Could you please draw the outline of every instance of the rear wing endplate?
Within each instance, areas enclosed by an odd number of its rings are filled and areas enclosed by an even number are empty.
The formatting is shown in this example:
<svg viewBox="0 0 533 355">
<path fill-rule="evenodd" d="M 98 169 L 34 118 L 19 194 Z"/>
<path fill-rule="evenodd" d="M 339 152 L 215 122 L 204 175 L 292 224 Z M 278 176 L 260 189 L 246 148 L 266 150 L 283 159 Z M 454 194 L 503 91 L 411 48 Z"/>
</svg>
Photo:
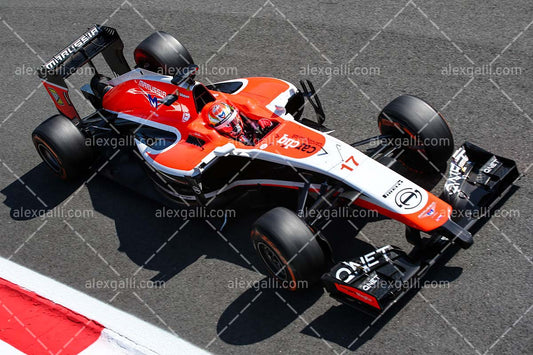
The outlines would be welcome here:
<svg viewBox="0 0 533 355">
<path fill-rule="evenodd" d="M 101 53 L 115 76 L 121 75 L 129 71 L 130 68 L 123 54 L 123 49 L 124 45 L 117 31 L 113 28 L 105 26 L 94 25 L 83 34 L 55 55 L 38 69 L 38 74 L 60 113 L 71 119 L 80 118 L 68 95 L 68 88 L 64 80 L 74 73 L 80 68 L 91 61 L 95 56 Z"/>
</svg>

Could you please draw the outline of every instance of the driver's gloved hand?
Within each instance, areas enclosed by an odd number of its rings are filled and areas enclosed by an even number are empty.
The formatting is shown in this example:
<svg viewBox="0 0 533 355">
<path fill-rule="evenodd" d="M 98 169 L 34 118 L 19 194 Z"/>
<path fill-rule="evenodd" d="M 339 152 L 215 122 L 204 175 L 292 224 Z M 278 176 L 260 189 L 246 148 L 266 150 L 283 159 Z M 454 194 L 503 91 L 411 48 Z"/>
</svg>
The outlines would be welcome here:
<svg viewBox="0 0 533 355">
<path fill-rule="evenodd" d="M 271 126 L 272 124 L 272 123 L 269 119 L 265 118 L 262 118 L 257 121 L 262 130 L 263 129 L 264 129 Z"/>
</svg>

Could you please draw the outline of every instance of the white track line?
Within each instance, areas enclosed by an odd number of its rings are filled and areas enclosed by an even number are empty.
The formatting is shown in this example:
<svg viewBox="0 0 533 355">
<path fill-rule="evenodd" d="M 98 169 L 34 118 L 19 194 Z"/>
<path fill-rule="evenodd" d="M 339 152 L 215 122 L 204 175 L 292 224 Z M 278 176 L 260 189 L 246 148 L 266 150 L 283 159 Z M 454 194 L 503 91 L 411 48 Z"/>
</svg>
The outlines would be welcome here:
<svg viewBox="0 0 533 355">
<path fill-rule="evenodd" d="M 133 353 L 141 353 L 174 354 L 178 353 L 195 354 L 210 354 L 204 350 L 157 327 L 61 283 L 3 258 L 0 258 L 0 277 L 49 300 L 93 320 L 97 321 L 105 327 L 107 335 L 122 344 L 132 345 Z M 0 353 L 10 354 L 14 352 L 8 352 L 5 343 L 0 342 Z"/>
<path fill-rule="evenodd" d="M 7 343 L 6 343 L 1 340 L 0 341 L 0 354 L 5 355 L 25 355 L 24 353 L 13 347 Z"/>
</svg>

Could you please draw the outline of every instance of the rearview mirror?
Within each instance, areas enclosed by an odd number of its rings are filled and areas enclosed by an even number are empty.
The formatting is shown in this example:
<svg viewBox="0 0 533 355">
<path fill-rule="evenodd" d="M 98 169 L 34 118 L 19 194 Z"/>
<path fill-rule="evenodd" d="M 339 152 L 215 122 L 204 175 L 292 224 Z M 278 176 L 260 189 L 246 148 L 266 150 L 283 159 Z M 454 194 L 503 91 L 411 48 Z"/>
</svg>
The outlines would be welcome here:
<svg viewBox="0 0 533 355">
<path fill-rule="evenodd" d="M 199 67 L 194 64 L 192 64 L 187 67 L 182 69 L 181 69 L 179 73 L 175 75 L 171 81 L 171 83 L 175 85 L 179 85 L 188 80 L 194 80 L 194 78 L 198 71 Z"/>
</svg>

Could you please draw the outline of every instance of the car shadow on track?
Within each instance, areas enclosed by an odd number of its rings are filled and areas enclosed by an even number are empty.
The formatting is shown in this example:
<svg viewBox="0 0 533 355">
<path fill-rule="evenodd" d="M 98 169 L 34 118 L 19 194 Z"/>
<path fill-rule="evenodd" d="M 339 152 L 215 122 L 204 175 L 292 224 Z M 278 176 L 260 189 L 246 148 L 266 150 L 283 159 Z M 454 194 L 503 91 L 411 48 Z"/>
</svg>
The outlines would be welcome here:
<svg viewBox="0 0 533 355">
<path fill-rule="evenodd" d="M 244 255 L 249 255 L 254 253 L 250 240 L 248 227 L 260 215 L 261 211 L 250 211 L 246 214 L 237 213 L 239 220 L 236 228 L 225 228 L 220 236 L 212 229 L 222 226 L 223 218 L 185 217 L 173 215 L 180 209 L 167 207 L 158 202 L 147 199 L 104 178 L 98 177 L 88 189 L 94 209 L 114 221 L 117 235 L 120 245 L 118 250 L 126 254 L 131 261 L 147 270 L 152 270 L 158 273 L 150 279 L 154 281 L 168 281 L 176 275 L 202 257 L 223 260 L 250 269 L 250 265 L 232 249 L 234 248 Z M 119 195 L 118 199 L 108 199 L 110 194 Z M 230 240 L 233 246 L 227 245 Z M 231 219 L 228 224 L 232 224 Z"/>
<path fill-rule="evenodd" d="M 44 215 L 58 206 L 77 190 L 81 186 L 82 182 L 66 182 L 59 179 L 51 173 L 48 167 L 43 162 L 16 180 L 0 191 L 6 198 L 3 203 L 10 209 L 10 217 L 15 220 L 28 220 Z"/>
<path fill-rule="evenodd" d="M 137 265 L 149 270 L 154 270 L 158 272 L 154 280 L 168 280 L 202 256 L 229 261 L 246 268 L 251 267 L 223 241 L 203 219 L 186 220 L 180 217 L 160 217 L 157 212 L 164 208 L 160 203 L 145 198 L 118 184 L 100 176 L 95 176 L 87 185 L 93 210 L 104 215 L 114 222 L 119 243 L 119 251 L 124 253 Z M 10 210 L 10 218 L 21 221 L 44 217 L 54 209 L 80 209 L 80 197 L 69 198 L 84 184 L 83 179 L 72 182 L 63 181 L 54 176 L 45 165 L 41 163 L 0 191 L 5 197 L 3 202 Z M 247 254 L 254 253 L 247 230 L 238 230 L 231 232 L 237 235 L 231 240 L 239 250 Z M 90 218 L 67 218 L 75 229 L 88 229 L 95 220 Z M 239 225 L 249 226 L 257 216 L 250 212 L 239 221 Z M 85 237 L 90 241 L 96 238 L 106 238 L 106 236 L 94 236 L 88 233 Z M 213 226 L 219 226 L 223 220 L 211 220 Z M 92 208 L 82 199 L 83 208 Z M 174 233 L 185 223 L 183 232 Z M 247 234 L 245 238 L 238 234 Z M 160 247 L 166 243 L 165 248 Z"/>
<path fill-rule="evenodd" d="M 378 318 L 359 312 L 344 305 L 333 306 L 324 313 L 312 321 L 301 332 L 307 335 L 317 337 L 317 333 L 322 338 L 329 342 L 338 344 L 348 350 L 355 351 L 371 339 L 409 303 L 417 294 L 420 288 L 413 288 L 384 314 Z M 462 272 L 462 268 L 445 266 L 445 264 L 459 249 L 455 247 L 451 247 L 445 254 L 442 260 L 439 261 L 437 266 L 428 273 L 424 279 L 426 282 L 440 282 L 444 281 L 451 282 L 458 278 Z"/>
<path fill-rule="evenodd" d="M 214 258 L 230 262 L 244 268 L 264 270 L 249 238 L 250 226 L 259 216 L 272 206 L 237 210 L 237 218 L 229 222 L 220 235 L 212 228 L 221 226 L 223 219 L 209 219 L 207 224 L 203 218 L 188 220 L 179 218 L 158 216 L 158 211 L 164 208 L 161 203 L 147 199 L 103 177 L 97 176 L 87 185 L 93 209 L 114 221 L 119 244 L 118 251 L 125 253 L 137 266 L 158 272 L 151 280 L 168 281 L 201 257 Z M 301 292 L 291 292 L 273 287 L 270 282 L 266 287 L 261 287 L 264 278 L 257 287 L 249 287 L 224 310 L 217 323 L 217 332 L 222 340 L 230 344 L 243 345 L 256 343 L 266 339 L 283 330 L 310 308 L 325 294 L 321 287 L 313 287 Z M 11 209 L 11 217 L 16 220 L 27 220 L 36 217 L 35 213 L 23 213 L 24 210 L 46 212 L 58 207 L 82 185 L 83 181 L 73 182 L 64 182 L 52 175 L 44 164 L 40 164 L 1 191 L 6 197 L 4 204 Z M 360 334 L 374 319 L 342 305 L 332 307 L 323 314 L 303 327 L 302 334 L 318 337 L 352 350 L 357 348 L 380 330 L 413 295 L 409 295 L 353 344 L 354 334 Z M 340 218 L 325 232 L 336 251 L 336 260 L 352 259 L 354 249 L 363 254 L 375 249 L 373 246 L 359 239 L 352 233 L 343 238 L 339 238 L 349 229 Z M 382 217 L 366 218 L 351 219 L 359 231 L 365 224 L 382 219 Z M 445 272 L 437 279 L 456 278 Z"/>
<path fill-rule="evenodd" d="M 304 313 L 322 297 L 327 297 L 322 287 L 312 286 L 308 289 L 293 292 L 277 288 L 263 279 L 242 294 L 232 303 L 228 306 L 219 319 L 217 326 L 217 333 L 222 341 L 235 345 L 247 345 L 259 342 L 269 338 L 281 331 L 295 321 L 295 327 L 302 327 L 301 333 L 310 336 L 323 339 L 330 343 L 334 343 L 350 350 L 355 350 L 369 340 L 407 304 L 416 294 L 416 288 L 411 291 L 375 323 L 375 317 L 364 314 L 344 305 L 339 304 L 328 309 L 321 315 L 314 319 L 310 319 Z M 356 250 L 362 254 L 374 250 L 373 246 L 352 236 L 337 242 L 334 248 L 337 252 L 336 259 L 340 260 L 354 257 L 353 251 Z M 426 281 L 454 281 L 462 272 L 461 268 L 445 266 L 446 261 L 458 250 L 450 248 L 449 256 L 445 256 L 436 268 L 426 275 Z M 325 234 L 339 235 L 339 231 L 348 230 L 341 222 Z M 354 221 L 361 229 L 369 220 L 365 219 Z M 261 287 L 264 282 L 267 287 Z M 358 335 L 364 332 L 362 336 Z"/>
</svg>

